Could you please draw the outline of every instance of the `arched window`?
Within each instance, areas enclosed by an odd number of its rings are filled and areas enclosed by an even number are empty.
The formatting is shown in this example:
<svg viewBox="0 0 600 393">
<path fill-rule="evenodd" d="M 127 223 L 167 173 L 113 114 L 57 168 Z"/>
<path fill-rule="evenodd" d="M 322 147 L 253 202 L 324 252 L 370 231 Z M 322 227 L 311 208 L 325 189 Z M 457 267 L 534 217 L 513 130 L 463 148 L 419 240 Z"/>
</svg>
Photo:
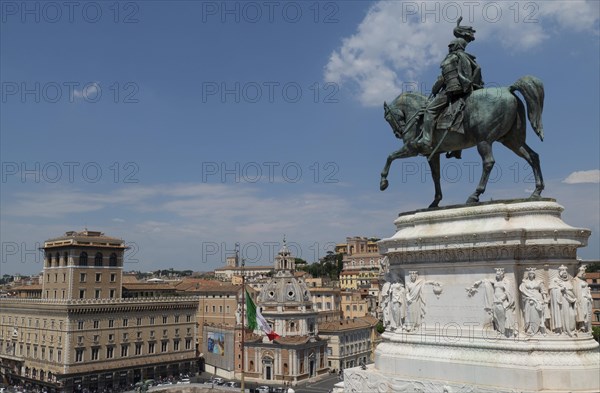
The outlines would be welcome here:
<svg viewBox="0 0 600 393">
<path fill-rule="evenodd" d="M 97 252 L 95 256 L 95 266 L 102 266 L 103 262 L 103 254 L 99 252 Z"/>
<path fill-rule="evenodd" d="M 80 256 L 79 257 L 79 266 L 87 266 L 88 264 L 88 254 L 85 252 L 81 252 Z"/>
<path fill-rule="evenodd" d="M 110 256 L 109 261 L 109 265 L 112 266 L 117 266 L 117 255 L 114 253 L 113 252 Z"/>
</svg>

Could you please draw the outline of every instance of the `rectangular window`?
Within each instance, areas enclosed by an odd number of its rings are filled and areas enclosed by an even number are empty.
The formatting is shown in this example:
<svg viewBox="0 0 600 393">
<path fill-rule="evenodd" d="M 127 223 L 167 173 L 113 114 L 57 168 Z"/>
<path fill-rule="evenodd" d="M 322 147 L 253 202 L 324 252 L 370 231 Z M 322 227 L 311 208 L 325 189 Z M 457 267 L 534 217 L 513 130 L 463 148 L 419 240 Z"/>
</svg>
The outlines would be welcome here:
<svg viewBox="0 0 600 393">
<path fill-rule="evenodd" d="M 161 323 L 166 324 L 168 322 L 168 318 L 167 316 L 163 316 L 162 319 L 163 322 Z"/>
<path fill-rule="evenodd" d="M 174 351 L 179 351 L 179 340 L 174 340 Z"/>
<path fill-rule="evenodd" d="M 177 323 L 179 323 L 179 315 L 176 315 L 174 318 L 174 322 Z"/>
<path fill-rule="evenodd" d="M 94 329 L 98 329 L 99 327 L 99 320 L 95 320 L 94 319 L 93 324 Z"/>
<path fill-rule="evenodd" d="M 114 326 L 114 321 L 115 320 L 111 319 L 107 322 L 109 322 L 108 326 L 109 328 L 113 328 Z"/>
<path fill-rule="evenodd" d="M 109 334 L 108 337 L 108 341 L 110 342 L 114 342 L 114 334 Z"/>
<path fill-rule="evenodd" d="M 83 362 L 84 358 L 83 353 L 84 355 L 84 350 L 82 349 L 76 349 L 75 363 L 76 362 Z"/>
<path fill-rule="evenodd" d="M 109 297 L 111 298 L 115 298 L 115 289 L 110 289 L 110 293 Z"/>
<path fill-rule="evenodd" d="M 128 325 L 128 319 L 126 318 L 124 319 L 123 320 L 123 327 L 127 327 Z"/>
<path fill-rule="evenodd" d="M 105 349 L 107 349 L 106 354 L 106 358 L 109 359 L 113 358 L 114 356 L 114 347 L 110 346 Z"/>
<path fill-rule="evenodd" d="M 79 322 L 78 320 L 78 330 L 83 330 L 84 328 L 84 321 L 80 320 Z"/>
<path fill-rule="evenodd" d="M 148 353 L 150 354 L 154 354 L 155 350 L 155 343 L 149 343 L 148 348 Z"/>
<path fill-rule="evenodd" d="M 129 337 L 128 338 L 128 333 L 123 333 L 123 341 L 127 341 Z"/>
<path fill-rule="evenodd" d="M 101 290 L 99 289 L 95 289 L 95 298 L 97 299 L 101 298 Z"/>
<path fill-rule="evenodd" d="M 140 326 L 142 323 L 142 318 L 137 318 L 137 322 L 136 320 L 137 326 Z"/>
<path fill-rule="evenodd" d="M 167 352 L 168 348 L 168 342 L 164 341 L 161 344 L 161 352 Z"/>
<path fill-rule="evenodd" d="M 79 292 L 79 298 L 81 299 L 85 298 L 85 291 L 84 289 L 80 289 Z"/>
<path fill-rule="evenodd" d="M 185 349 L 187 350 L 191 349 L 191 339 L 187 338 L 189 339 L 186 339 L 185 344 Z"/>
<path fill-rule="evenodd" d="M 155 323 L 155 317 L 150 317 L 150 325 L 154 325 Z"/>
<path fill-rule="evenodd" d="M 91 360 L 98 360 L 99 356 L 99 349 L 97 348 L 92 348 L 91 353 Z"/>
<path fill-rule="evenodd" d="M 142 353 L 142 343 L 137 343 L 136 342 L 135 355 L 141 355 Z"/>
<path fill-rule="evenodd" d="M 62 352 L 63 351 L 59 350 L 57 352 L 57 362 L 60 362 L 58 363 L 62 362 Z"/>
<path fill-rule="evenodd" d="M 111 272 L 110 278 L 110 282 L 116 282 L 116 274 L 112 273 Z"/>
<path fill-rule="evenodd" d="M 101 282 L 101 278 L 102 274 L 100 273 L 96 273 L 95 276 L 95 281 L 97 282 Z"/>
<path fill-rule="evenodd" d="M 80 282 L 86 282 L 86 273 L 80 273 Z"/>
<path fill-rule="evenodd" d="M 127 357 L 128 355 L 128 350 L 129 346 L 127 345 L 122 345 L 121 348 L 121 357 Z"/>
</svg>

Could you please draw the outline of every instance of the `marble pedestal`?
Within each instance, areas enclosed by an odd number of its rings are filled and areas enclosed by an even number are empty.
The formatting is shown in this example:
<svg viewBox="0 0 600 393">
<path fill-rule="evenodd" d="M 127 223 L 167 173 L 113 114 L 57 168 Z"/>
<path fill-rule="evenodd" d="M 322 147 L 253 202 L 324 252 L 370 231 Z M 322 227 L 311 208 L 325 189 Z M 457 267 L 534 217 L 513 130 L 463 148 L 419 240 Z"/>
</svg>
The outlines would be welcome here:
<svg viewBox="0 0 600 393">
<path fill-rule="evenodd" d="M 581 295 L 578 287 L 576 250 L 586 245 L 591 231 L 566 225 L 561 218 L 562 207 L 551 199 L 502 201 L 401 214 L 395 221 L 396 235 L 379 242 L 380 253 L 385 256 L 389 267 L 387 283 L 382 287 L 384 315 L 387 325 L 382 342 L 375 351 L 375 363 L 364 370 L 357 368 L 345 370 L 344 392 L 600 392 L 600 353 L 597 344 L 575 314 Z M 539 294 L 539 324 L 535 318 L 535 301 L 526 296 L 532 291 Z M 522 285 L 528 278 L 536 283 L 529 292 Z M 578 300 L 571 304 L 574 295 Z"/>
</svg>

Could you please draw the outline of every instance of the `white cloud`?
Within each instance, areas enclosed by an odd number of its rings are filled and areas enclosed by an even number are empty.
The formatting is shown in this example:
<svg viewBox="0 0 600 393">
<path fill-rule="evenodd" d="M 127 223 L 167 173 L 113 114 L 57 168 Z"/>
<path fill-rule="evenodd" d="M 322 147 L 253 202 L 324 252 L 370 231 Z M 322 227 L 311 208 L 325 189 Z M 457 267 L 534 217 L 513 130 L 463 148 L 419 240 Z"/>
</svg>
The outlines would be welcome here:
<svg viewBox="0 0 600 393">
<path fill-rule="evenodd" d="M 563 180 L 563 183 L 571 184 L 588 183 L 593 183 L 597 184 L 600 183 L 600 169 L 593 169 L 595 170 L 578 171 L 571 173 L 568 177 Z"/>
<path fill-rule="evenodd" d="M 87 100 L 94 101 L 98 99 L 101 92 L 101 88 L 98 82 L 94 82 L 83 85 L 81 89 L 76 89 L 78 88 L 73 89 L 73 98 L 83 98 Z"/>
<path fill-rule="evenodd" d="M 380 1 L 372 6 L 363 20 L 359 25 L 355 34 L 344 39 L 341 46 L 331 54 L 325 69 L 325 80 L 347 85 L 355 89 L 359 100 L 365 106 L 381 105 L 384 100 L 392 100 L 409 83 L 414 83 L 427 67 L 438 65 L 447 49 L 447 45 L 453 37 L 452 30 L 459 15 L 464 15 L 463 25 L 472 25 L 476 30 L 477 42 L 496 41 L 509 51 L 525 51 L 533 48 L 555 34 L 559 34 L 565 30 L 598 32 L 598 1 L 504 2 L 491 1 L 483 2 L 432 2 Z"/>
</svg>

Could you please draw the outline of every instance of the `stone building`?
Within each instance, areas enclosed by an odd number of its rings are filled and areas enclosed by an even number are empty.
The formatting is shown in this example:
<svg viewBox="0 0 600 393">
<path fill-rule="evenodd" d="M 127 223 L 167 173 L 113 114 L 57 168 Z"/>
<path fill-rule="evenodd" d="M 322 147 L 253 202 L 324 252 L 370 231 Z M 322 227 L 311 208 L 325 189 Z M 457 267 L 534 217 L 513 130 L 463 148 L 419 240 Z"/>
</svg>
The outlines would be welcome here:
<svg viewBox="0 0 600 393">
<path fill-rule="evenodd" d="M 376 331 L 377 319 L 368 315 L 367 317 L 328 322 L 320 325 L 319 332 L 320 336 L 329 340 L 327 351 L 328 359 L 328 367 L 333 370 L 337 371 L 370 363 L 374 360 L 374 348 L 379 336 Z"/>
<path fill-rule="evenodd" d="M 245 340 L 244 366 L 245 378 L 250 381 L 260 383 L 295 385 L 300 381 L 312 380 L 328 372 L 326 351 L 327 341 L 320 338 L 318 334 L 318 313 L 311 300 L 311 295 L 304 279 L 294 276 L 295 262 L 285 243 L 275 259 L 275 273 L 267 285 L 262 288 L 256 300 L 257 306 L 273 330 L 282 337 L 269 341 L 266 336 L 251 334 Z"/>
<path fill-rule="evenodd" d="M 335 249 L 336 253 L 340 253 L 344 255 L 343 260 L 343 271 L 354 270 L 374 270 L 379 271 L 382 256 L 378 252 L 377 239 L 371 239 L 364 237 L 348 237 L 345 243 L 337 244 Z"/>
<path fill-rule="evenodd" d="M 198 298 L 190 297 L 123 299 L 121 295 L 123 256 L 126 247 L 123 240 L 106 236 L 99 232 L 86 231 L 82 232 L 68 232 L 62 237 L 46 241 L 43 248 L 45 255 L 41 299 L 15 298 L 0 298 L 0 374 L 3 382 L 10 385 L 25 384 L 45 388 L 49 391 L 77 392 L 83 389 L 112 391 L 144 379 L 165 377 L 196 369 L 195 327 Z"/>
<path fill-rule="evenodd" d="M 340 320 L 342 318 L 341 305 L 341 291 L 339 288 L 321 287 L 317 287 L 315 288 L 309 288 L 311 295 L 313 306 L 317 312 L 318 322 L 320 324 L 325 322 L 336 321 Z"/>
</svg>

